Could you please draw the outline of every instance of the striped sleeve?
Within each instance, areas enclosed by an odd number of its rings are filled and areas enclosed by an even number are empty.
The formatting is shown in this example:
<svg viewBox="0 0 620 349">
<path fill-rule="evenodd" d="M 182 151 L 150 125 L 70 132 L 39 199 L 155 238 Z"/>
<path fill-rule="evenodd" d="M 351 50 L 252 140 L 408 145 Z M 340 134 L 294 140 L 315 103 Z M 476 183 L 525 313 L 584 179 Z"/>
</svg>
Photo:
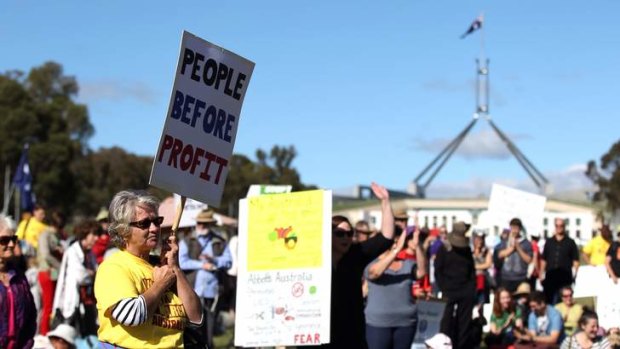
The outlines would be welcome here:
<svg viewBox="0 0 620 349">
<path fill-rule="evenodd" d="M 111 314 L 114 319 L 120 323 L 127 326 L 137 326 L 146 322 L 147 318 L 147 309 L 145 300 L 142 295 L 136 297 L 122 299 L 114 306 Z"/>
</svg>

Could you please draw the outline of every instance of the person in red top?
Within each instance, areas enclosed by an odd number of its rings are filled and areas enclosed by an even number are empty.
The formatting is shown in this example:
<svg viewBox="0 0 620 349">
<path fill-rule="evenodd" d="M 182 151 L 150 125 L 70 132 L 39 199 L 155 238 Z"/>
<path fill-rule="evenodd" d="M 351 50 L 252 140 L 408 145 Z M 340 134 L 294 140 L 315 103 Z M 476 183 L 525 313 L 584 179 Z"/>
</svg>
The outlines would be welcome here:
<svg viewBox="0 0 620 349">
<path fill-rule="evenodd" d="M 110 237 L 108 233 L 109 222 L 108 219 L 108 210 L 102 208 L 98 214 L 96 220 L 99 224 L 101 228 L 101 234 L 95 244 L 92 248 L 92 252 L 96 258 L 97 264 L 101 264 L 104 258 L 105 253 L 110 245 Z"/>
<path fill-rule="evenodd" d="M 532 268 L 529 278 L 529 283 L 532 289 L 536 289 L 536 283 L 539 277 L 540 273 L 540 266 L 541 256 L 539 243 L 540 237 L 540 233 L 534 232 L 530 234 L 531 245 L 533 252 L 532 262 L 529 267 Z"/>
</svg>

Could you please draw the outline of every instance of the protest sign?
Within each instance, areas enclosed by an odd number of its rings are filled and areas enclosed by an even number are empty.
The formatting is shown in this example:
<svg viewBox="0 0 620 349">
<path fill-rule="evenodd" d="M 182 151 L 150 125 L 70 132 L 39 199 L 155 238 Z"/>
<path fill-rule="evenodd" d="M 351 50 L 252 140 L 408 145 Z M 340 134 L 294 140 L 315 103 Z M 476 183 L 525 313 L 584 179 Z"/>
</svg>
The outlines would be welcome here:
<svg viewBox="0 0 620 349">
<path fill-rule="evenodd" d="M 601 282 L 609 279 L 605 266 L 597 266 L 585 265 L 579 267 L 576 275 L 575 284 L 573 295 L 575 297 L 597 297 L 601 289 Z"/>
<path fill-rule="evenodd" d="M 620 297 L 617 296 L 620 294 L 620 284 L 614 284 L 608 275 L 605 266 L 581 266 L 578 270 L 575 282 L 574 294 L 574 298 L 595 297 L 596 301 L 596 309 L 599 319 L 599 325 L 607 329 L 620 326 Z"/>
<path fill-rule="evenodd" d="M 220 203 L 229 168 L 228 164 L 232 154 L 239 122 L 241 109 L 254 66 L 251 61 L 206 41 L 187 32 L 183 32 L 181 47 L 173 88 L 162 134 L 154 161 L 150 179 L 150 184 L 217 207 Z"/>
<path fill-rule="evenodd" d="M 275 194 L 290 193 L 292 190 L 292 185 L 251 185 L 246 196 L 247 197 L 251 197 L 268 194 Z"/>
<path fill-rule="evenodd" d="M 615 327 L 620 327 L 620 296 L 620 284 L 614 284 L 608 277 L 604 284 L 606 286 L 601 285 L 597 298 L 596 305 L 597 312 L 599 319 L 599 325 L 606 329 L 609 329 Z"/>
<path fill-rule="evenodd" d="M 199 201 L 191 199 L 187 199 L 184 206 L 179 225 L 179 229 L 180 228 L 192 227 L 196 225 L 196 218 L 199 213 L 203 210 L 208 209 L 208 205 Z M 175 205 L 178 205 L 181 201 L 181 196 L 177 194 L 174 194 Z"/>
<path fill-rule="evenodd" d="M 528 233 L 536 232 L 542 235 L 543 227 L 543 217 L 546 201 L 546 197 L 534 194 L 497 184 L 493 184 L 488 209 L 488 215 L 490 222 L 485 222 L 494 224 L 500 227 L 507 227 L 509 222 L 513 218 L 520 218 L 525 228 Z"/>
<path fill-rule="evenodd" d="M 418 317 L 416 334 L 411 348 L 414 349 L 421 348 L 425 348 L 424 341 L 429 338 L 440 332 L 440 325 L 446 304 L 446 302 L 429 300 L 429 301 L 422 300 L 417 302 Z"/>
<path fill-rule="evenodd" d="M 237 308 L 235 328 L 235 345 L 249 347 L 314 345 L 329 342 L 330 331 L 331 259 L 331 191 L 315 190 L 285 194 L 264 195 L 240 200 L 239 229 L 239 267 L 237 289 Z"/>
</svg>

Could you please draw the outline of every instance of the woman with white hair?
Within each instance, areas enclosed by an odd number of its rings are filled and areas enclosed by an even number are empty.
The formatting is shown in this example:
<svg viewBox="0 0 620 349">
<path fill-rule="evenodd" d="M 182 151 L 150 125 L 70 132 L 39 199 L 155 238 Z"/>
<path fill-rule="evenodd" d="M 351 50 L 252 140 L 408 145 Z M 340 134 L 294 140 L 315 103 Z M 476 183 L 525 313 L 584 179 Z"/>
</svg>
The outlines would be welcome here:
<svg viewBox="0 0 620 349">
<path fill-rule="evenodd" d="M 189 323 L 199 326 L 203 322 L 200 301 L 178 265 L 178 248 L 176 237 L 172 235 L 165 243 L 168 251 L 164 254 L 163 266 L 153 266 L 150 253 L 158 244 L 163 217 L 157 215 L 159 203 L 157 199 L 143 191 L 121 191 L 114 196 L 110 205 L 109 214 L 110 225 L 109 230 L 111 241 L 121 250 L 103 261 L 99 268 L 95 281 L 95 291 L 100 327 L 97 335 L 104 348 L 174 348 L 183 346 L 183 331 Z M 158 265 L 160 258 L 155 258 Z"/>
</svg>

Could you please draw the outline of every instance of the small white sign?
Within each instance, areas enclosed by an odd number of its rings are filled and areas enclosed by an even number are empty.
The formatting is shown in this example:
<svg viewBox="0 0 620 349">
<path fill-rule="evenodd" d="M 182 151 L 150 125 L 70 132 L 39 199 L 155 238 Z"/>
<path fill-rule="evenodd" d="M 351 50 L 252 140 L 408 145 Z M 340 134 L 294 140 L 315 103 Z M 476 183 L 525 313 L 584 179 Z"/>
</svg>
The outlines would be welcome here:
<svg viewBox="0 0 620 349">
<path fill-rule="evenodd" d="M 501 227 L 508 227 L 509 221 L 513 218 L 518 218 L 522 221 L 527 233 L 537 232 L 542 236 L 543 226 L 543 217 L 546 201 L 546 197 L 519 190 L 498 184 L 493 184 L 488 209 L 488 217 L 491 222 Z"/>
<path fill-rule="evenodd" d="M 204 203 L 191 199 L 187 198 L 185 204 L 179 224 L 179 228 L 194 227 L 196 224 L 196 218 L 199 213 L 203 210 L 208 209 L 208 205 Z M 181 200 L 181 196 L 177 194 L 174 194 L 175 208 L 178 206 Z"/>
</svg>

